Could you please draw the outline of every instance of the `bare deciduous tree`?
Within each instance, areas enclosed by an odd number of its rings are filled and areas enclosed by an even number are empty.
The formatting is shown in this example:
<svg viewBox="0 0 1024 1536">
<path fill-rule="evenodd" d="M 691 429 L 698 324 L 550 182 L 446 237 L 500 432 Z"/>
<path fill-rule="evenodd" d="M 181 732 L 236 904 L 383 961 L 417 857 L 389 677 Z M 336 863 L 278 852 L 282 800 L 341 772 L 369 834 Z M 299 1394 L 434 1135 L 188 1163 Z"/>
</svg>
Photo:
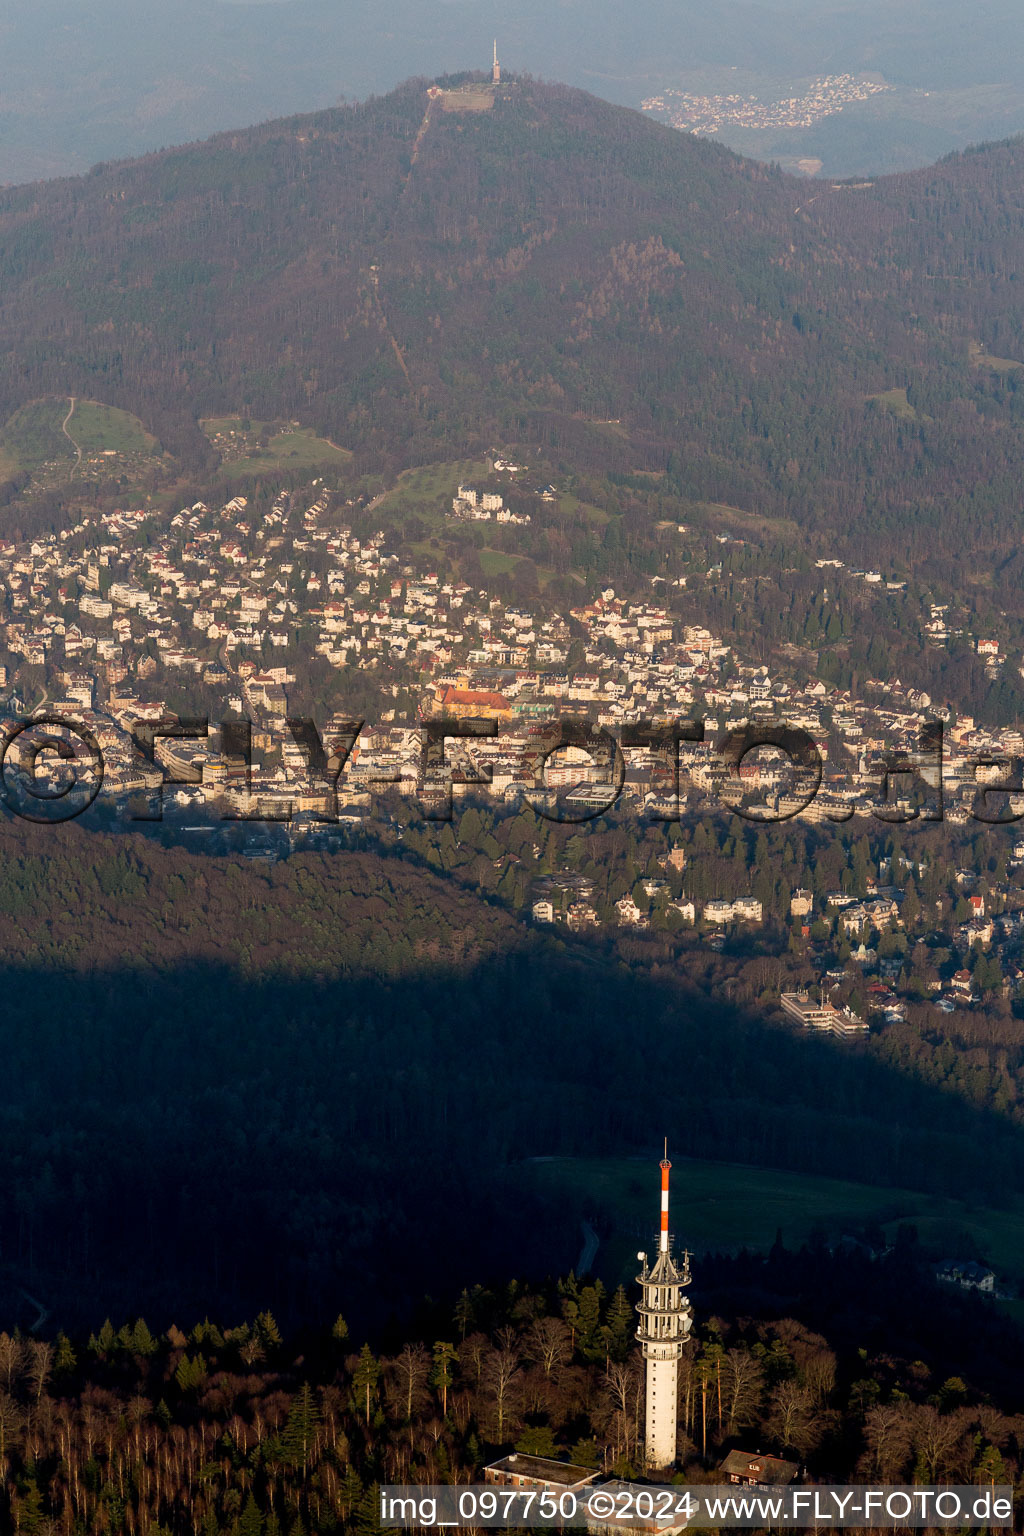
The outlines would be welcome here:
<svg viewBox="0 0 1024 1536">
<path fill-rule="evenodd" d="M 554 1317 L 543 1317 L 535 1320 L 526 1334 L 525 1343 L 527 1357 L 541 1366 L 546 1377 L 550 1377 L 555 1369 L 569 1360 L 571 1353 L 569 1328 L 562 1319 Z"/>
<path fill-rule="evenodd" d="M 759 1361 L 748 1349 L 736 1348 L 728 1351 L 722 1362 L 723 1414 L 729 1434 L 756 1421 L 764 1390 L 764 1373 Z"/>
<path fill-rule="evenodd" d="M 907 1472 L 912 1440 L 910 1416 L 904 1404 L 886 1404 L 871 1408 L 866 1415 L 864 1435 L 868 1450 L 870 1472 L 882 1482 L 896 1482 L 901 1480 Z"/>
<path fill-rule="evenodd" d="M 31 1340 L 27 1350 L 27 1375 L 35 1394 L 36 1402 L 40 1401 L 51 1373 L 53 1361 L 53 1347 L 49 1342 L 38 1340 Z"/>
<path fill-rule="evenodd" d="M 407 1344 L 392 1364 L 400 1387 L 402 1407 L 405 1421 L 411 1422 L 415 1410 L 421 1402 L 425 1391 L 430 1365 L 430 1356 L 422 1344 L 411 1345 Z"/>
<path fill-rule="evenodd" d="M 21 1340 L 2 1331 L 0 1335 L 0 1377 L 8 1394 L 12 1394 L 20 1377 L 24 1359 L 24 1346 Z"/>
<path fill-rule="evenodd" d="M 970 1416 L 962 1410 L 942 1416 L 932 1404 L 915 1406 L 912 1424 L 913 1445 L 920 1466 L 928 1483 L 935 1483 L 944 1479 L 953 1468 L 961 1441 L 967 1432 L 967 1420 Z"/>
<path fill-rule="evenodd" d="M 21 1426 L 23 1416 L 19 1407 L 7 1393 L 0 1392 L 0 1467 L 2 1467 L 6 1454 L 8 1438 L 16 1435 Z"/>
<path fill-rule="evenodd" d="M 806 1388 L 795 1379 L 780 1382 L 772 1394 L 770 1412 L 767 1425 L 769 1432 L 780 1444 L 801 1454 L 806 1454 L 820 1438 L 820 1415 L 815 1412 L 812 1399 Z"/>
<path fill-rule="evenodd" d="M 603 1392 L 613 1409 L 613 1423 L 619 1432 L 617 1438 L 623 1452 L 627 1458 L 631 1455 L 639 1433 L 639 1413 L 643 1395 L 644 1378 L 639 1354 L 634 1354 L 624 1363 L 610 1362 L 605 1373 Z"/>
<path fill-rule="evenodd" d="M 486 1360 L 483 1373 L 484 1385 L 493 1398 L 497 1441 L 503 1440 L 513 1401 L 513 1390 L 519 1373 L 520 1363 L 518 1353 L 513 1350 L 500 1348 L 493 1351 Z"/>
</svg>

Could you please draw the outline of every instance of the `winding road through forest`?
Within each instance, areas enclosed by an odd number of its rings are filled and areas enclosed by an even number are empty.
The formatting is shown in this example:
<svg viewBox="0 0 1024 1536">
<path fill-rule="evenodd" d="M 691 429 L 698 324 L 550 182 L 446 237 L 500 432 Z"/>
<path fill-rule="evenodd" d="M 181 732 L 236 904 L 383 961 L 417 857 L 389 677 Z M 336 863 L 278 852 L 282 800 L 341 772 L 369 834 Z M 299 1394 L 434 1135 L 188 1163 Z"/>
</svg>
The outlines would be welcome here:
<svg viewBox="0 0 1024 1536">
<path fill-rule="evenodd" d="M 66 417 L 62 423 L 62 431 L 71 443 L 75 450 L 76 454 L 76 469 L 80 466 L 82 458 L 82 450 L 68 430 L 68 425 L 74 413 L 76 402 L 76 397 L 70 397 L 70 407 Z"/>
</svg>

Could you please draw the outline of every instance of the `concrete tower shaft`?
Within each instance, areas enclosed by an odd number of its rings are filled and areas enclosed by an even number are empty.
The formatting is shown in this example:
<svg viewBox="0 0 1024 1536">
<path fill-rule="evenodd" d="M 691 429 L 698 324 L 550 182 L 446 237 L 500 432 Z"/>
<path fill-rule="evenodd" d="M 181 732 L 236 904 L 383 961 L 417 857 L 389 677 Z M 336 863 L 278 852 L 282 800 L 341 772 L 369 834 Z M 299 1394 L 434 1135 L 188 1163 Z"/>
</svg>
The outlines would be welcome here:
<svg viewBox="0 0 1024 1536">
<path fill-rule="evenodd" d="M 637 1307 L 639 1322 L 637 1334 L 645 1360 L 646 1386 L 645 1443 L 649 1467 L 670 1467 L 675 1462 L 678 1416 L 678 1367 L 692 1327 L 692 1311 L 683 1289 L 690 1284 L 689 1253 L 685 1253 L 681 1268 L 672 1258 L 669 1228 L 669 1177 L 671 1165 L 666 1155 L 661 1162 L 661 1204 L 658 1252 L 652 1267 L 644 1253 L 639 1255 L 643 1267 L 637 1279 L 642 1295 Z"/>
</svg>

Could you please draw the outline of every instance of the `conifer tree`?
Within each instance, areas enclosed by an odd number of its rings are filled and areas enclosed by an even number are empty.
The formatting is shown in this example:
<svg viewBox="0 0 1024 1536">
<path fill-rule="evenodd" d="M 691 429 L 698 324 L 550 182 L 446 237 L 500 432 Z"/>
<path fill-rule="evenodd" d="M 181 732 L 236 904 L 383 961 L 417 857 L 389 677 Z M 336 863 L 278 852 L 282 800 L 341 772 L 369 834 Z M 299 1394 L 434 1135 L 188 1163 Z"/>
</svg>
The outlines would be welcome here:
<svg viewBox="0 0 1024 1536">
<path fill-rule="evenodd" d="M 610 1301 L 607 1312 L 607 1321 L 611 1356 L 618 1360 L 624 1359 L 628 1351 L 634 1314 L 623 1285 L 619 1285 Z"/>
<path fill-rule="evenodd" d="M 62 1330 L 57 1334 L 54 1364 L 54 1374 L 66 1374 L 71 1372 L 75 1369 L 76 1361 L 76 1355 L 69 1338 Z"/>
<path fill-rule="evenodd" d="M 268 1349 L 279 1346 L 281 1342 L 281 1335 L 276 1321 L 271 1312 L 263 1311 L 256 1318 L 256 1328 L 264 1348 Z"/>
<path fill-rule="evenodd" d="M 306 1469 L 315 1443 L 320 1421 L 318 1406 L 308 1382 L 304 1382 L 300 1391 L 293 1400 L 282 1438 L 282 1444 L 286 1455 L 291 1463 Z"/>
<path fill-rule="evenodd" d="M 367 1343 L 363 1344 L 353 1376 L 353 1385 L 358 1396 L 364 1399 L 364 1416 L 368 1425 L 370 1419 L 370 1406 L 371 1394 L 375 1391 L 380 1373 L 380 1366 L 373 1356 Z"/>
<path fill-rule="evenodd" d="M 237 1536 L 263 1536 L 264 1530 L 264 1522 L 251 1490 L 247 1496 L 241 1515 L 235 1525 L 234 1530 Z"/>
<path fill-rule="evenodd" d="M 433 1347 L 433 1363 L 430 1380 L 430 1384 L 440 1391 L 441 1397 L 442 1418 L 447 1416 L 447 1395 L 453 1379 L 452 1367 L 456 1357 L 456 1351 L 453 1344 L 438 1340 Z"/>
</svg>

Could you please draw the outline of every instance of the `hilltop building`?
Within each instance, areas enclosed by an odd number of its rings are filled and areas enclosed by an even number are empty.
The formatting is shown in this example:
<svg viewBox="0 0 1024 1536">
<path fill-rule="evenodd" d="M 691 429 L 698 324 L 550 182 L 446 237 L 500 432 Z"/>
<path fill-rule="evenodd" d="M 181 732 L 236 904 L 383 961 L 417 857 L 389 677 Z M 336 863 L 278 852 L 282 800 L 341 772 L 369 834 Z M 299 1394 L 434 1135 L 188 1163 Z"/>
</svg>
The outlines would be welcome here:
<svg viewBox="0 0 1024 1536">
<path fill-rule="evenodd" d="M 774 1456 L 737 1450 L 729 1452 L 718 1468 L 719 1474 L 723 1481 L 744 1486 L 765 1489 L 787 1485 L 793 1482 L 799 1473 L 799 1465 Z"/>
<path fill-rule="evenodd" d="M 643 1293 L 637 1308 L 640 1319 L 637 1337 L 642 1346 L 646 1375 L 645 1449 L 649 1468 L 670 1468 L 676 1460 L 679 1363 L 692 1328 L 692 1311 L 683 1289 L 690 1284 L 689 1253 L 685 1252 L 681 1268 L 672 1257 L 668 1222 L 670 1161 L 665 1154 L 661 1162 L 661 1218 L 658 1252 L 653 1266 L 644 1252 L 637 1254 L 643 1268 L 637 1278 Z"/>
<path fill-rule="evenodd" d="M 485 1483 L 540 1492 L 579 1492 L 595 1481 L 598 1475 L 597 1470 L 558 1461 L 550 1458 L 524 1453 L 512 1452 L 483 1468 Z"/>
</svg>

